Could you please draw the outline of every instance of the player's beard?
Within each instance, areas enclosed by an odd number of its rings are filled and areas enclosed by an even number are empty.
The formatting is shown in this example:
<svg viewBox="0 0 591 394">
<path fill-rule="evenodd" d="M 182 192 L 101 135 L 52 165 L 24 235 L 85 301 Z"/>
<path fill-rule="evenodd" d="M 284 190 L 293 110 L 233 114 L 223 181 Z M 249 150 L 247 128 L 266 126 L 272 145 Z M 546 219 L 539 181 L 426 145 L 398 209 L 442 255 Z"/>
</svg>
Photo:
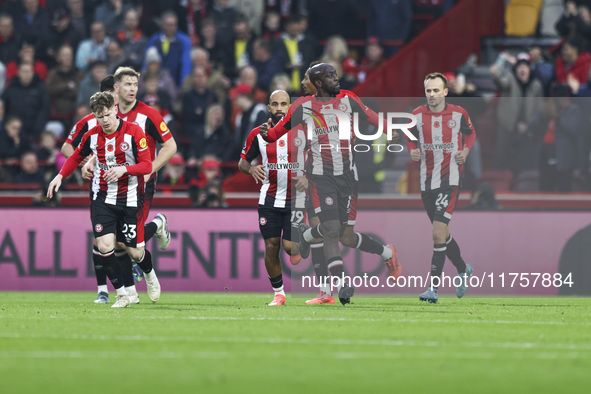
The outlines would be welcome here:
<svg viewBox="0 0 591 394">
<path fill-rule="evenodd" d="M 277 114 L 271 114 L 271 118 L 273 125 L 275 125 L 283 118 L 284 114 L 279 115 Z"/>
</svg>

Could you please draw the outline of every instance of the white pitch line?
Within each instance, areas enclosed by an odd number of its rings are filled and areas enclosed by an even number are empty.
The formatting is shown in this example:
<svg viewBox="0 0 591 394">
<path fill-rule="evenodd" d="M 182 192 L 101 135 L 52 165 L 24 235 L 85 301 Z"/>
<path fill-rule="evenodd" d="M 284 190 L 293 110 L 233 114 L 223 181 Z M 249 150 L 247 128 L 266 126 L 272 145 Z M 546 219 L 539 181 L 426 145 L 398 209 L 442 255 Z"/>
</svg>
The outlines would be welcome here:
<svg viewBox="0 0 591 394">
<path fill-rule="evenodd" d="M 33 351 L 0 351 L 0 360 L 39 359 L 87 359 L 91 360 L 102 359 L 142 358 L 171 359 L 258 359 L 262 358 L 285 359 L 293 358 L 310 359 L 317 358 L 318 353 L 295 352 L 280 352 L 276 351 L 260 353 L 228 352 L 175 352 L 171 351 L 161 352 L 133 352 L 111 351 L 65 351 L 55 350 L 49 351 L 35 350 Z M 496 358 L 533 360 L 531 359 L 552 360 L 562 359 L 566 360 L 581 359 L 591 359 L 591 354 L 572 352 L 567 353 L 559 352 L 512 353 L 472 352 L 419 352 L 413 351 L 405 353 L 397 352 L 328 352 L 322 356 L 331 359 L 403 359 L 407 360 L 418 359 L 459 359 L 463 360 L 476 359 L 494 359 Z"/>
<path fill-rule="evenodd" d="M 423 323 L 430 324 L 434 323 L 457 324 L 489 324 L 512 325 L 546 325 L 569 326 L 591 326 L 591 322 L 575 322 L 553 321 L 522 321 L 500 320 L 478 320 L 436 319 L 377 319 L 344 317 L 340 318 L 330 317 L 305 317 L 301 318 L 285 317 L 245 317 L 229 316 L 225 317 L 219 316 L 153 316 L 133 316 L 133 319 L 164 320 L 203 320 L 226 321 L 296 321 L 309 322 L 324 321 L 351 322 L 374 322 L 397 323 Z M 97 319 L 105 320 L 107 317 L 103 315 L 97 316 L 67 317 L 51 315 L 49 318 L 64 320 Z M 39 316 L 34 316 L 24 318 L 38 320 Z M 0 319 L 12 319 L 14 317 L 0 316 Z M 122 316 L 114 315 L 109 318 L 117 319 Z M 20 317 L 17 319 L 24 319 Z"/>
<path fill-rule="evenodd" d="M 212 337 L 190 336 L 159 336 L 141 335 L 75 334 L 71 335 L 47 334 L 0 333 L 0 338 L 11 339 L 36 339 L 71 340 L 130 341 L 186 342 L 229 343 L 280 344 L 344 346 L 413 347 L 454 347 L 512 349 L 541 349 L 591 351 L 591 343 L 574 344 L 562 343 L 516 342 L 465 342 L 459 343 L 453 342 L 398 340 L 381 339 L 377 340 L 336 339 L 326 338 L 299 338 L 273 337 L 269 338 L 253 337 Z"/>
</svg>

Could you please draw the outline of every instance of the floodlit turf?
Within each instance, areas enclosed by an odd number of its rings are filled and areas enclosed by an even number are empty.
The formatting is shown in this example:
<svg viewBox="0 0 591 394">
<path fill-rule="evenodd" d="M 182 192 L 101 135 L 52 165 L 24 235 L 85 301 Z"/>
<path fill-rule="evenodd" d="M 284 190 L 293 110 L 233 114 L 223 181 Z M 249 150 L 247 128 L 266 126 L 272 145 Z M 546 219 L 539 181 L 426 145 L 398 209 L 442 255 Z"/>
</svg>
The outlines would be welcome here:
<svg viewBox="0 0 591 394">
<path fill-rule="evenodd" d="M 590 298 L 442 298 L 437 305 L 421 303 L 415 298 L 353 299 L 353 305 L 304 305 L 305 299 L 288 297 L 286 307 L 266 307 L 272 298 L 269 294 L 192 294 L 164 293 L 159 303 L 153 304 L 142 294 L 142 304 L 120 310 L 91 303 L 96 295 L 89 293 L 0 293 L 0 393 L 210 393 L 214 392 L 233 393 L 370 393 L 379 392 L 402 393 L 531 393 L 588 392 L 591 366 L 591 315 Z"/>
</svg>

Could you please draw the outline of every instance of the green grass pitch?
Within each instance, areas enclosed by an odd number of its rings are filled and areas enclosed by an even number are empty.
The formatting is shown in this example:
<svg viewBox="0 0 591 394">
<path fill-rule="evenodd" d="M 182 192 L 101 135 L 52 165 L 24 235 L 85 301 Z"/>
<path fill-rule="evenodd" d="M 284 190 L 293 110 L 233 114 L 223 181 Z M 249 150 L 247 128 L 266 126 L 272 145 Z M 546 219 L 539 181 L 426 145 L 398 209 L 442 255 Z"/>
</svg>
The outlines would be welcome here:
<svg viewBox="0 0 591 394">
<path fill-rule="evenodd" d="M 266 307 L 273 297 L 269 294 L 164 293 L 158 304 L 148 303 L 146 294 L 140 295 L 143 304 L 120 310 L 92 303 L 93 293 L 42 293 L 0 292 L 0 393 L 7 393 L 202 393 L 466 393 L 526 393 L 589 392 L 591 361 L 591 305 L 586 298 L 441 298 L 438 305 L 420 303 L 417 298 L 353 298 L 352 305 L 304 305 L 305 299 L 288 297 L 286 307 Z"/>
</svg>

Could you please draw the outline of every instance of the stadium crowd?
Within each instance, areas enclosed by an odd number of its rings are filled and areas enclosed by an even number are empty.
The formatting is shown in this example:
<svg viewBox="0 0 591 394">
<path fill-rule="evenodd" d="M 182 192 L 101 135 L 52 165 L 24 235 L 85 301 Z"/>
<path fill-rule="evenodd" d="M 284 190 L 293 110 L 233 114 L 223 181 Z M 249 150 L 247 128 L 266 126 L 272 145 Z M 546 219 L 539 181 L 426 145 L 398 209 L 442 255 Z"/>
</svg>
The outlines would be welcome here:
<svg viewBox="0 0 591 394">
<path fill-rule="evenodd" d="M 65 161 L 58 148 L 75 122 L 89 113 L 88 100 L 99 88 L 100 80 L 121 66 L 129 66 L 142 73 L 138 99 L 158 109 L 179 142 L 179 152 L 160 173 L 160 185 L 185 185 L 198 205 L 223 204 L 220 180 L 233 175 L 247 133 L 269 117 L 265 104 L 271 91 L 283 89 L 294 95 L 302 94 L 300 82 L 310 62 L 318 59 L 333 65 L 340 76 L 342 89 L 352 89 L 379 67 L 420 29 L 416 15 L 440 16 L 454 5 L 455 0 L 370 0 L 363 2 L 348 0 L 86 0 L 2 0 L 0 6 L 0 182 L 47 182 Z M 539 172 L 539 191 L 589 190 L 589 122 L 584 101 L 572 97 L 591 97 L 590 65 L 591 19 L 589 1 L 567 1 L 555 29 L 566 41 L 551 53 L 537 44 L 524 49 L 522 53 L 501 52 L 489 72 L 499 97 L 494 169 L 510 171 L 514 177 L 532 170 Z M 463 74 L 447 73 L 451 97 L 474 98 L 482 94 Z M 477 143 L 467 172 L 477 179 L 483 174 Z M 82 183 L 80 176 L 71 178 L 71 183 Z"/>
</svg>

